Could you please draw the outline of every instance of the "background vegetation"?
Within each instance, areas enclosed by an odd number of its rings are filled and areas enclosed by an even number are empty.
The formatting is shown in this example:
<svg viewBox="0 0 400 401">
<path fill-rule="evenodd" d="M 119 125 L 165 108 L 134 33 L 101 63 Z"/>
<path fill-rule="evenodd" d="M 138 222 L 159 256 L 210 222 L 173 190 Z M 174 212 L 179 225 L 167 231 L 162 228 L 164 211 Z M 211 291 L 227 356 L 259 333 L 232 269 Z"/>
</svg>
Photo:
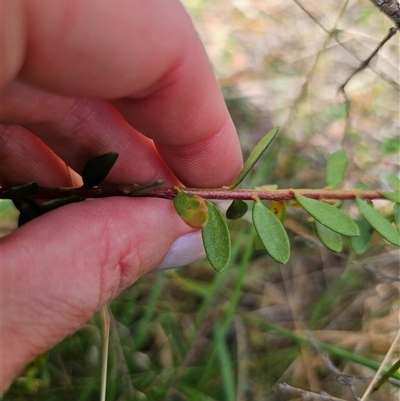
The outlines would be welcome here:
<svg viewBox="0 0 400 401">
<path fill-rule="evenodd" d="M 361 396 L 399 330 L 399 252 L 377 235 L 365 255 L 354 255 L 347 242 L 342 253 L 335 254 L 321 246 L 306 215 L 299 209 L 290 208 L 287 223 L 293 255 L 287 265 L 279 265 L 258 249 L 254 229 L 246 220 L 230 223 L 233 246 L 232 264 L 223 272 L 217 275 L 204 259 L 184 268 L 151 274 L 141 279 L 108 305 L 111 319 L 107 400 L 144 400 L 153 401 L 276 400 L 295 399 L 295 393 L 276 387 L 281 383 L 317 393 L 323 391 L 344 400 L 354 400 Z M 399 40 L 396 36 L 383 47 L 367 69 L 355 76 L 346 87 L 351 106 L 349 116 L 339 87 L 380 42 L 393 24 L 367 0 L 303 1 L 312 17 L 290 0 L 185 0 L 208 51 L 241 139 L 245 155 L 272 126 L 280 125 L 282 132 L 241 188 L 249 188 L 257 185 L 278 184 L 280 188 L 321 188 L 325 186 L 324 171 L 327 157 L 338 149 L 345 149 L 351 160 L 343 188 L 388 189 L 389 173 L 398 173 L 400 144 L 399 127 Z M 99 313 L 84 327 L 27 368 L 16 381 L 4 400 L 99 400 L 103 333 L 102 318 Z M 388 401 L 399 397 L 399 382 L 392 381 L 370 396 L 370 400 Z M 3 207 L 3 231 L 7 231 L 15 220 L 15 213 Z M 388 201 L 374 203 L 388 215 Z M 349 201 L 344 206 L 352 216 L 357 212 Z M 389 365 L 399 357 L 400 347 L 398 343 Z M 315 400 L 328 400 L 323 393 Z"/>
</svg>

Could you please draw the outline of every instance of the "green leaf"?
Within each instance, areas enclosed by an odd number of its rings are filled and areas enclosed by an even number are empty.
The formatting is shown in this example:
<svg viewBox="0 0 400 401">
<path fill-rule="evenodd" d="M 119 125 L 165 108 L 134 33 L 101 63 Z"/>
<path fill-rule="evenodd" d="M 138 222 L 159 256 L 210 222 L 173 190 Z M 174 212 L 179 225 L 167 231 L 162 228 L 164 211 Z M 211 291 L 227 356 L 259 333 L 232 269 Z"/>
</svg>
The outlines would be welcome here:
<svg viewBox="0 0 400 401">
<path fill-rule="evenodd" d="M 267 252 L 266 251 L 266 249 L 261 240 L 259 236 L 257 235 L 254 240 L 254 250 L 259 251 Z"/>
<path fill-rule="evenodd" d="M 295 198 L 302 208 L 321 224 L 338 233 L 347 236 L 359 236 L 359 231 L 357 225 L 352 219 L 343 212 L 335 207 L 326 203 L 300 195 L 301 194 L 295 192 Z"/>
<path fill-rule="evenodd" d="M 290 243 L 286 231 L 281 222 L 273 213 L 260 202 L 256 202 L 253 207 L 252 217 L 254 226 L 268 254 L 276 261 L 283 264 L 289 260 L 290 254 Z"/>
<path fill-rule="evenodd" d="M 393 216 L 394 222 L 397 228 L 397 230 L 400 236 L 400 207 L 399 205 L 395 205 L 393 209 Z"/>
<path fill-rule="evenodd" d="M 190 226 L 194 228 L 204 228 L 208 222 L 208 218 L 209 214 L 207 205 L 206 200 L 200 197 L 200 196 L 188 194 L 183 191 L 179 189 L 174 199 L 174 207 L 177 212 L 186 223 Z"/>
<path fill-rule="evenodd" d="M 327 162 L 326 175 L 326 181 L 328 186 L 333 188 L 339 184 L 342 180 L 348 163 L 348 157 L 345 151 L 341 150 L 333 153 L 330 157 Z"/>
<path fill-rule="evenodd" d="M 374 230 L 368 222 L 361 216 L 356 222 L 359 228 L 360 236 L 351 238 L 351 247 L 356 254 L 360 254 L 364 253 L 367 249 L 370 243 L 372 236 Z"/>
<path fill-rule="evenodd" d="M 159 179 L 149 184 L 141 186 L 137 185 L 137 187 L 129 192 L 128 195 L 132 197 L 138 197 L 143 196 L 152 190 L 159 187 L 164 184 L 165 180 L 161 179 Z"/>
<path fill-rule="evenodd" d="M 382 192 L 382 195 L 387 199 L 396 203 L 400 204 L 400 192 Z"/>
<path fill-rule="evenodd" d="M 328 249 L 334 252 L 340 252 L 342 249 L 342 240 L 341 235 L 337 233 L 326 227 L 317 221 L 314 222 L 317 235 L 323 245 Z M 354 237 L 357 238 L 359 237 Z"/>
<path fill-rule="evenodd" d="M 242 170 L 237 178 L 233 184 L 229 186 L 229 189 L 232 189 L 239 185 L 251 170 L 256 163 L 270 144 L 278 132 L 280 127 L 277 127 L 272 130 L 263 138 L 261 140 L 255 147 L 249 156 Z"/>
<path fill-rule="evenodd" d="M 364 218 L 372 227 L 376 231 L 385 239 L 389 242 L 397 246 L 400 246 L 400 236 L 392 224 L 387 220 L 372 206 L 367 203 L 360 198 L 356 198 L 356 204 L 360 213 Z"/>
<path fill-rule="evenodd" d="M 44 203 L 41 206 L 42 213 L 46 213 L 50 211 L 65 205 L 73 203 L 80 202 L 85 200 L 85 198 L 81 196 L 73 196 L 69 197 L 51 200 Z"/>
<path fill-rule="evenodd" d="M 242 200 L 233 200 L 231 204 L 228 208 L 226 212 L 226 217 L 231 220 L 240 218 L 247 212 L 248 208 L 248 207 L 247 203 Z"/>
<path fill-rule="evenodd" d="M 394 153 L 398 154 L 400 151 L 400 136 L 398 136 L 394 138 L 387 138 L 383 140 L 381 148 L 384 155 L 392 153 Z"/>
<path fill-rule="evenodd" d="M 400 191 L 400 179 L 397 175 L 393 173 L 389 173 L 386 177 L 386 179 L 391 188 L 395 191 Z"/>
<path fill-rule="evenodd" d="M 39 189 L 39 185 L 35 182 L 30 183 L 19 186 L 12 187 L 1 192 L 1 198 L 21 197 L 25 197 L 29 196 L 33 194 Z"/>
<path fill-rule="evenodd" d="M 19 210 L 20 214 L 18 220 L 18 227 L 22 226 L 23 225 L 33 219 L 40 216 L 42 213 L 41 209 L 37 204 L 30 200 L 13 200 L 13 202 L 17 209 Z"/>
<path fill-rule="evenodd" d="M 93 187 L 99 185 L 107 176 L 111 170 L 115 163 L 118 157 L 118 153 L 114 152 L 111 152 L 95 157 L 89 160 L 85 165 L 83 169 L 82 176 L 83 183 L 85 187 Z"/>
<path fill-rule="evenodd" d="M 206 201 L 208 207 L 209 217 L 208 223 L 202 230 L 202 238 L 207 257 L 211 265 L 216 271 L 221 272 L 228 265 L 231 252 L 231 242 L 228 227 L 224 218 L 221 212 L 213 203 Z"/>
</svg>

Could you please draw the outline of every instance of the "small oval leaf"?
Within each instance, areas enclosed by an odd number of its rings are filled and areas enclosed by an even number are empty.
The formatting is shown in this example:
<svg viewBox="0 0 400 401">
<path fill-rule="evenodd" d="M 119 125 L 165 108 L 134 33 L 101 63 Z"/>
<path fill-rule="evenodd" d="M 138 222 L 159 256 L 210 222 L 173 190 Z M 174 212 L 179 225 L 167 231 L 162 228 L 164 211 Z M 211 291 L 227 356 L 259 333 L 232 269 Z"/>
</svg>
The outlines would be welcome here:
<svg viewBox="0 0 400 401">
<path fill-rule="evenodd" d="M 372 236 L 374 230 L 368 222 L 361 216 L 356 222 L 359 228 L 360 236 L 351 238 L 351 247 L 356 254 L 360 254 L 364 253 L 367 249 L 370 243 Z"/>
<path fill-rule="evenodd" d="M 248 207 L 247 203 L 242 200 L 233 200 L 231 204 L 228 208 L 226 212 L 226 217 L 231 220 L 240 218 L 244 216 L 248 209 Z"/>
<path fill-rule="evenodd" d="M 400 207 L 399 205 L 395 205 L 393 209 L 393 219 L 396 226 L 397 230 L 400 236 Z"/>
<path fill-rule="evenodd" d="M 328 249 L 334 252 L 340 252 L 342 249 L 342 240 L 341 235 L 337 233 L 326 227 L 317 221 L 314 222 L 317 235 L 322 244 Z"/>
<path fill-rule="evenodd" d="M 133 189 L 127 193 L 129 195 L 127 196 L 135 197 L 139 197 L 143 196 L 154 189 L 159 187 L 164 184 L 165 180 L 161 179 L 159 179 L 153 182 L 142 186 L 138 185 Z"/>
<path fill-rule="evenodd" d="M 23 225 L 33 219 L 40 216 L 42 213 L 41 209 L 37 204 L 30 200 L 13 200 L 13 203 L 20 213 L 18 220 L 18 227 L 22 226 Z"/>
<path fill-rule="evenodd" d="M 239 185 L 251 170 L 256 163 L 270 144 L 278 132 L 280 127 L 277 127 L 272 130 L 264 137 L 260 141 L 255 147 L 249 156 L 242 170 L 237 178 L 233 184 L 228 187 L 232 189 Z"/>
<path fill-rule="evenodd" d="M 289 260 L 290 254 L 290 243 L 286 231 L 281 222 L 273 213 L 260 202 L 256 202 L 253 207 L 252 217 L 255 228 L 268 254 L 276 261 L 283 264 Z"/>
<path fill-rule="evenodd" d="M 33 194 L 39 189 L 39 185 L 35 182 L 30 183 L 18 186 L 12 187 L 3 191 L 2 190 L 1 197 L 4 198 L 21 197 L 25 197 L 29 196 Z"/>
<path fill-rule="evenodd" d="M 229 230 L 223 215 L 221 212 L 213 203 L 206 201 L 208 208 L 209 219 L 207 225 L 202 230 L 202 235 L 203 243 L 207 257 L 212 267 L 219 272 L 226 268 L 229 262 L 231 251 L 231 243 Z"/>
<path fill-rule="evenodd" d="M 287 213 L 287 209 L 286 202 L 284 201 L 273 201 L 269 208 L 270 211 L 274 213 L 277 218 L 283 223 L 285 221 Z"/>
<path fill-rule="evenodd" d="M 107 176 L 111 170 L 115 163 L 118 157 L 118 153 L 114 152 L 111 152 L 95 157 L 89 160 L 85 165 L 83 169 L 82 176 L 83 183 L 85 187 L 93 187 L 99 185 Z"/>
<path fill-rule="evenodd" d="M 41 205 L 41 209 L 43 213 L 46 213 L 50 211 L 65 205 L 73 203 L 80 202 L 85 200 L 85 198 L 81 196 L 72 196 L 70 197 L 62 198 L 51 200 L 46 202 Z"/>
<path fill-rule="evenodd" d="M 400 246 L 400 237 L 394 226 L 379 213 L 374 207 L 370 205 L 366 202 L 359 198 L 356 198 L 356 204 L 358 209 L 360 213 L 364 218 L 372 227 L 376 231 L 385 239 L 389 242 L 397 246 Z"/>
<path fill-rule="evenodd" d="M 400 204 L 400 192 L 382 192 L 382 195 L 387 199 L 393 202 Z"/>
<path fill-rule="evenodd" d="M 205 227 L 208 221 L 208 217 L 209 215 L 206 200 L 198 196 L 185 193 L 184 191 L 179 189 L 174 199 L 174 207 L 177 212 L 186 223 L 190 226 L 194 228 L 201 228 Z"/>
<path fill-rule="evenodd" d="M 390 186 L 394 191 L 400 191 L 400 179 L 397 175 L 393 173 L 389 173 L 386 177 L 386 180 Z"/>
<path fill-rule="evenodd" d="M 357 225 L 352 219 L 343 212 L 335 207 L 326 203 L 300 195 L 301 194 L 295 192 L 295 198 L 302 208 L 316 220 L 328 228 L 340 234 L 347 236 L 359 236 L 359 231 Z"/>
<path fill-rule="evenodd" d="M 326 173 L 326 181 L 328 186 L 333 188 L 339 184 L 342 180 L 347 167 L 348 161 L 348 157 L 345 151 L 341 150 L 333 153 L 330 157 L 327 162 Z"/>
</svg>

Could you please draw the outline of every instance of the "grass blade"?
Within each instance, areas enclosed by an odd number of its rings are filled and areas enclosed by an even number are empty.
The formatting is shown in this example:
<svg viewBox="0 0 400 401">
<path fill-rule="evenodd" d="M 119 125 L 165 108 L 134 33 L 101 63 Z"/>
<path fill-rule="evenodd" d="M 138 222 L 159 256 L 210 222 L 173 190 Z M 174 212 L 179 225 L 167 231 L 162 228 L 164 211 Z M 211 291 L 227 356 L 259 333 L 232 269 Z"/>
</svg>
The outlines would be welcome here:
<svg viewBox="0 0 400 401">
<path fill-rule="evenodd" d="M 100 401 L 105 401 L 106 399 L 107 374 L 109 347 L 110 322 L 110 316 L 106 305 L 104 305 L 101 310 L 103 320 L 104 338 L 103 336 L 102 365 L 101 386 L 101 390 Z"/>
<path fill-rule="evenodd" d="M 231 364 L 231 358 L 229 352 L 226 345 L 226 341 L 225 332 L 223 329 L 221 322 L 217 321 L 215 327 L 215 333 L 216 337 L 217 345 L 216 349 L 221 368 L 225 395 L 224 399 L 228 401 L 235 401 L 236 399 L 235 383 L 234 376 Z"/>
</svg>

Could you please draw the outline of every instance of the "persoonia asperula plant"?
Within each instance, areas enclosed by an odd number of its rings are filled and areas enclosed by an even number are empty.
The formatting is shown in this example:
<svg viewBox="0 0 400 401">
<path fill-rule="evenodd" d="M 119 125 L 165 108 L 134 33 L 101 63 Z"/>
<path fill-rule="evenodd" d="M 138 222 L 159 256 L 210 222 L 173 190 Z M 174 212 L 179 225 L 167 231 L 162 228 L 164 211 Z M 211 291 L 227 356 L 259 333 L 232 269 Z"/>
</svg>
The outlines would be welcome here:
<svg viewBox="0 0 400 401">
<path fill-rule="evenodd" d="M 215 270 L 221 271 L 228 265 L 231 251 L 231 239 L 226 219 L 235 219 L 243 217 L 248 211 L 248 200 L 252 203 L 252 222 L 266 252 L 276 261 L 283 264 L 290 259 L 290 243 L 284 224 L 288 207 L 303 208 L 312 217 L 318 238 L 325 247 L 334 252 L 340 252 L 342 248 L 342 236 L 350 237 L 352 250 L 359 255 L 366 250 L 374 231 L 395 246 L 400 247 L 400 179 L 393 174 L 391 180 L 392 192 L 336 189 L 342 181 L 348 161 L 346 153 L 342 150 L 333 153 L 328 160 L 326 170 L 326 187 L 322 189 L 279 189 L 275 186 L 263 186 L 252 189 L 236 189 L 251 170 L 278 133 L 279 128 L 274 128 L 255 147 L 234 183 L 228 187 L 210 188 L 163 187 L 164 180 L 159 180 L 144 186 L 137 185 L 104 187 L 99 185 L 107 176 L 119 156 L 116 152 L 110 152 L 91 159 L 86 163 L 82 173 L 83 186 L 76 188 L 49 188 L 41 187 L 35 182 L 11 188 L 0 188 L 0 199 L 11 199 L 20 212 L 18 226 L 54 209 L 70 203 L 83 201 L 90 198 L 117 196 L 140 197 L 155 197 L 173 200 L 176 211 L 189 226 L 202 230 L 202 236 L 207 258 Z M 372 199 L 386 199 L 394 204 L 390 214 L 384 217 L 372 204 Z M 344 200 L 354 200 L 360 216 L 355 221 L 341 209 Z M 232 200 L 225 217 L 218 207 L 211 200 Z M 268 207 L 262 201 L 271 201 Z"/>
</svg>

